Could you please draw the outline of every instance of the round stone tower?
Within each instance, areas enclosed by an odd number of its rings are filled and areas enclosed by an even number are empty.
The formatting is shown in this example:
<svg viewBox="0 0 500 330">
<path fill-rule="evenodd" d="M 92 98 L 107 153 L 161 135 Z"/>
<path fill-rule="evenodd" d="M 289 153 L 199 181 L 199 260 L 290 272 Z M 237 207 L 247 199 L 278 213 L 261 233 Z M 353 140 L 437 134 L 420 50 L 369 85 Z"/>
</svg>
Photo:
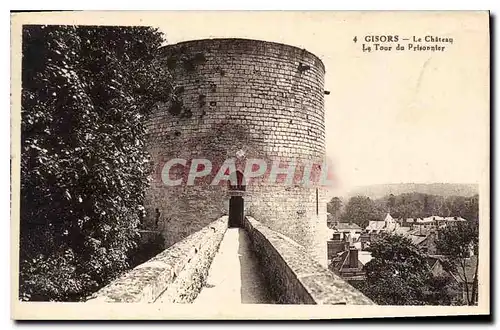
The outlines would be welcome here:
<svg viewBox="0 0 500 330">
<path fill-rule="evenodd" d="M 207 39 L 184 42 L 164 47 L 164 59 L 163 64 L 172 75 L 175 87 L 173 100 L 157 104 L 147 124 L 149 137 L 148 147 L 157 172 L 146 197 L 147 222 L 162 232 L 168 246 L 195 232 L 221 216 L 230 213 L 229 204 L 232 189 L 226 184 L 213 185 L 209 182 L 226 160 L 234 158 L 239 175 L 244 172 L 244 163 L 250 159 L 264 160 L 270 168 L 273 162 L 280 160 L 282 168 L 284 163 L 322 161 L 325 156 L 324 97 L 324 66 L 320 59 L 306 50 L 283 44 L 245 39 Z M 246 189 L 243 194 L 244 213 L 301 244 L 321 263 L 326 264 L 326 201 L 323 189 L 317 185 L 305 185 L 295 182 L 286 185 L 263 178 L 243 178 Z M 197 171 L 211 172 L 208 176 L 192 180 L 190 185 L 185 174 L 192 167 Z M 164 179 L 182 179 L 184 173 L 184 181 L 177 185 L 167 185 Z M 193 163 L 192 159 L 208 159 L 212 165 Z"/>
</svg>

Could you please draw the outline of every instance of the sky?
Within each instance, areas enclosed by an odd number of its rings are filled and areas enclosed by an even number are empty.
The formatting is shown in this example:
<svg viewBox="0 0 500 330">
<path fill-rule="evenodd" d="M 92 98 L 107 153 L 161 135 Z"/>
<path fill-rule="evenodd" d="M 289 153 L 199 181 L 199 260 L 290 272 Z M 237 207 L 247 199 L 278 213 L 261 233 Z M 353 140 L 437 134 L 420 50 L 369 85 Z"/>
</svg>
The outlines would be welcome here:
<svg viewBox="0 0 500 330">
<path fill-rule="evenodd" d="M 161 12 L 143 16 L 140 23 L 159 27 L 165 34 L 169 44 L 189 40 L 227 37 L 256 39 L 284 43 L 306 49 L 321 58 L 326 68 L 325 89 L 331 92 L 325 96 L 326 144 L 327 154 L 333 161 L 341 190 L 360 185 L 408 182 L 423 183 L 438 182 L 461 183 L 478 183 L 488 171 L 489 153 L 489 61 L 488 16 L 483 13 L 428 13 L 308 12 Z M 408 38 L 429 35 L 454 38 L 453 44 L 447 44 L 445 52 L 362 52 L 361 45 L 366 35 L 397 35 Z M 356 44 L 353 40 L 355 35 L 358 40 Z"/>
</svg>

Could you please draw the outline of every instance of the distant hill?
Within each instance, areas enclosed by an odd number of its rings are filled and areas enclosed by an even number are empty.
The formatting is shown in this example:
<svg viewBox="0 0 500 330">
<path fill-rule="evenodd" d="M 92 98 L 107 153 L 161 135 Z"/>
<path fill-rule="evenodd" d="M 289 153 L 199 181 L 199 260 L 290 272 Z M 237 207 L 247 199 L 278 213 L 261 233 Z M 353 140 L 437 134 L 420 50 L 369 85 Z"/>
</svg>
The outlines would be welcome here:
<svg viewBox="0 0 500 330">
<path fill-rule="evenodd" d="M 443 196 L 464 196 L 466 197 L 478 194 L 478 184 L 462 184 L 440 183 L 425 184 L 417 183 L 402 183 L 400 184 L 383 184 L 360 186 L 353 189 L 347 193 L 347 197 L 359 195 L 367 196 L 373 199 L 383 197 L 390 194 L 399 195 L 399 194 L 415 192 Z"/>
</svg>

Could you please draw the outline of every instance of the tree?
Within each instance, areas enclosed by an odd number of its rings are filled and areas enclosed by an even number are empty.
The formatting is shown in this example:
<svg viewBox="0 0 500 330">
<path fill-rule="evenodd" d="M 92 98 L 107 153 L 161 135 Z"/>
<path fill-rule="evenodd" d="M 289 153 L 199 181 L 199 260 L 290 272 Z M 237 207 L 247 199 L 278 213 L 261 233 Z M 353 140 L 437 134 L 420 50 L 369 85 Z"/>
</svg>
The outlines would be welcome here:
<svg viewBox="0 0 500 330">
<path fill-rule="evenodd" d="M 461 216 L 468 220 L 474 221 L 478 221 L 479 219 L 479 195 L 475 195 L 467 198 L 466 197 L 464 210 Z"/>
<path fill-rule="evenodd" d="M 451 305 L 456 304 L 457 290 L 456 282 L 449 275 L 440 275 L 434 276 L 431 272 L 427 260 L 428 256 L 424 253 L 407 238 L 403 236 L 384 233 L 372 243 L 369 249 L 373 258 L 365 265 L 366 279 L 358 288 L 369 297 L 379 304 L 388 305 Z"/>
<path fill-rule="evenodd" d="M 377 205 L 386 212 L 390 212 L 395 218 L 426 217 L 434 215 L 445 216 L 460 216 L 470 220 L 478 219 L 478 195 L 469 197 L 457 196 L 450 196 L 446 197 L 421 193 L 403 193 L 405 194 L 395 195 L 391 194 L 382 198 L 374 200 L 375 205 Z"/>
<path fill-rule="evenodd" d="M 390 194 L 387 201 L 387 212 L 389 212 L 389 213 L 393 211 L 396 204 L 396 199 L 394 195 L 392 194 Z"/>
<path fill-rule="evenodd" d="M 378 213 L 373 202 L 369 197 L 361 196 L 356 196 L 350 198 L 345 208 L 344 212 L 341 216 L 341 220 L 344 222 L 350 222 L 355 223 L 365 228 L 369 220 L 380 220 L 381 214 Z"/>
<path fill-rule="evenodd" d="M 427 278 L 426 284 L 425 305 L 458 305 L 461 303 L 456 299 L 459 294 L 461 289 L 450 275 L 439 275 L 437 276 L 431 276 Z"/>
<path fill-rule="evenodd" d="M 433 215 L 430 209 L 430 199 L 431 199 L 429 195 L 425 194 L 424 196 L 423 207 L 423 216 L 426 217 Z"/>
<path fill-rule="evenodd" d="M 327 212 L 330 213 L 333 219 L 336 220 L 338 219 L 343 205 L 342 200 L 338 197 L 333 197 L 327 204 Z"/>
<path fill-rule="evenodd" d="M 468 305 L 474 305 L 477 301 L 478 281 L 477 277 L 479 261 L 476 259 L 475 265 L 470 261 L 475 259 L 470 257 L 473 253 L 477 258 L 478 252 L 479 235 L 478 232 L 478 221 L 468 221 L 464 223 L 459 223 L 453 226 L 448 226 L 440 230 L 436 244 L 438 251 L 446 257 L 448 262 L 448 270 L 457 275 L 458 279 L 464 283 Z M 471 276 L 470 268 L 474 267 L 473 274 Z M 469 288 L 469 283 L 472 283 L 472 289 Z"/>
<path fill-rule="evenodd" d="M 414 246 L 408 238 L 399 235 L 381 234 L 379 238 L 371 243 L 369 250 L 372 254 L 373 259 L 368 262 L 365 266 L 366 276 L 366 281 L 362 289 L 365 294 L 379 304 L 392 305 L 419 305 L 425 303 L 427 284 L 431 275 L 424 253 Z"/>
<path fill-rule="evenodd" d="M 129 252 L 136 248 L 138 236 L 137 226 L 144 212 L 143 201 L 150 171 L 145 145 L 145 130 L 144 119 L 157 101 L 169 99 L 171 88 L 169 74 L 157 65 L 159 49 L 163 42 L 162 34 L 149 27 L 43 26 L 25 26 L 23 30 L 21 155 L 20 298 L 24 300 L 78 300 L 106 283 L 128 268 Z"/>
</svg>

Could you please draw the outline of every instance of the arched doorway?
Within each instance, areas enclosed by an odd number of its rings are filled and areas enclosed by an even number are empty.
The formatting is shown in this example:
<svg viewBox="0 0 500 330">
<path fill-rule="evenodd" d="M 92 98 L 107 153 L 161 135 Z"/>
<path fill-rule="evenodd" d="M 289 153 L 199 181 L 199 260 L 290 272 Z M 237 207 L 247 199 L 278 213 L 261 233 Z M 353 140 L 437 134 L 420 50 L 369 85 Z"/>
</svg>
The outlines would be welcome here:
<svg viewBox="0 0 500 330">
<path fill-rule="evenodd" d="M 229 183 L 229 188 L 230 197 L 229 206 L 229 214 L 228 227 L 242 227 L 244 218 L 244 203 L 243 194 L 246 189 L 246 185 L 243 174 L 239 171 L 235 171 L 237 172 L 231 174 L 231 179 Z"/>
</svg>

